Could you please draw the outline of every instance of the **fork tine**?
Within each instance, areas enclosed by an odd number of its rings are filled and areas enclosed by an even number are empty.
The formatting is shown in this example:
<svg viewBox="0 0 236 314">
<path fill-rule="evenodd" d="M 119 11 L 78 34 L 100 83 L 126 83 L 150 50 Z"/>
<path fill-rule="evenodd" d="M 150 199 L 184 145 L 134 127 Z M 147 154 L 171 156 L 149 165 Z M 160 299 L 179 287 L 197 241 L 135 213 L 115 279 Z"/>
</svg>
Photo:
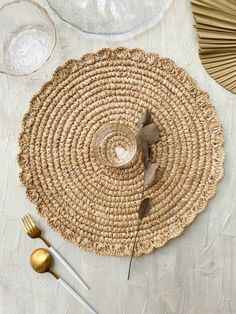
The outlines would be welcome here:
<svg viewBox="0 0 236 314">
<path fill-rule="evenodd" d="M 29 230 L 31 229 L 31 225 L 29 224 L 26 214 L 24 218 L 26 225 L 27 225 Z"/>
<path fill-rule="evenodd" d="M 25 217 L 30 227 L 33 228 L 36 226 L 31 217 L 30 214 L 27 214 Z"/>
<path fill-rule="evenodd" d="M 21 218 L 22 224 L 26 232 L 27 234 L 28 232 L 28 230 L 26 226 L 24 221 L 24 217 Z"/>
<path fill-rule="evenodd" d="M 25 218 L 25 217 L 24 215 L 21 219 L 25 230 L 27 234 L 30 230 L 30 228 Z"/>
</svg>

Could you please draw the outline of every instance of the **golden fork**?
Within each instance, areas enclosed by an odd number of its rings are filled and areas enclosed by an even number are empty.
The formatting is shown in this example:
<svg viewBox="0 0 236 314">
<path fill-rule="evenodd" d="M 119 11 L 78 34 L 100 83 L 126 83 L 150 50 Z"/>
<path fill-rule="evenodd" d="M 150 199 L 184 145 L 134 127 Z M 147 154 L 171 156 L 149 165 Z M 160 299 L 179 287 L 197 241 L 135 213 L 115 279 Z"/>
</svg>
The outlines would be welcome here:
<svg viewBox="0 0 236 314">
<path fill-rule="evenodd" d="M 84 288 L 89 289 L 87 285 L 83 280 L 76 272 L 72 267 L 51 245 L 42 235 L 42 233 L 39 227 L 35 224 L 30 215 L 29 213 L 21 218 L 24 228 L 29 237 L 33 239 L 38 238 L 40 238 L 47 246 L 49 250 L 63 265 L 71 274 L 75 279 L 79 281 Z"/>
</svg>

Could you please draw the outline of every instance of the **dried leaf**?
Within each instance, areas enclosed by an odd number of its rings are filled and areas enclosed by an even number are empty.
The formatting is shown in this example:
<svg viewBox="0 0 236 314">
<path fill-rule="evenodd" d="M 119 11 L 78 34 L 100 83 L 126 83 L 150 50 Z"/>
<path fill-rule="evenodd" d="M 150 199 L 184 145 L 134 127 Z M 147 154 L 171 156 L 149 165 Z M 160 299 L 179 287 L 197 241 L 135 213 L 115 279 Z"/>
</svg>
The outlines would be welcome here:
<svg viewBox="0 0 236 314">
<path fill-rule="evenodd" d="M 151 145 L 154 144 L 158 141 L 159 137 L 159 130 L 156 124 L 154 123 L 152 123 L 145 126 L 138 132 L 138 136 L 139 136 L 149 144 L 147 145 Z"/>
<path fill-rule="evenodd" d="M 151 159 L 151 148 L 149 144 L 148 146 L 148 144 L 143 138 L 138 135 L 137 138 L 137 143 L 141 150 L 142 156 L 142 161 L 144 165 L 145 169 L 147 169 L 147 167 Z"/>
<path fill-rule="evenodd" d="M 139 210 L 139 219 L 141 220 L 149 214 L 150 210 L 150 198 L 146 198 L 144 199 L 143 199 L 140 205 Z"/>
<path fill-rule="evenodd" d="M 146 170 L 144 177 L 144 186 L 147 187 L 148 187 L 154 184 L 156 177 L 156 173 L 159 166 L 157 162 L 155 163 L 149 163 Z"/>
<path fill-rule="evenodd" d="M 137 123 L 138 128 L 140 129 L 146 125 L 151 123 L 152 121 L 151 114 L 149 110 L 147 108 L 146 110 L 140 118 Z"/>
<path fill-rule="evenodd" d="M 152 185 L 155 181 L 156 176 L 156 172 L 158 168 L 158 163 L 151 163 L 152 157 L 151 145 L 157 142 L 159 138 L 159 132 L 158 128 L 156 124 L 152 122 L 151 114 L 147 109 L 143 115 L 139 118 L 137 125 L 139 127 L 139 131 L 137 135 L 137 143 L 141 150 L 142 154 L 142 161 L 145 167 L 144 180 L 144 188 Z M 138 211 L 139 217 L 137 229 L 134 240 L 129 266 L 128 275 L 127 279 L 129 280 L 130 276 L 131 267 L 135 249 L 136 241 L 138 235 L 139 229 L 142 219 L 148 215 L 150 211 L 150 198 L 146 198 L 141 201 L 140 206 Z"/>
</svg>

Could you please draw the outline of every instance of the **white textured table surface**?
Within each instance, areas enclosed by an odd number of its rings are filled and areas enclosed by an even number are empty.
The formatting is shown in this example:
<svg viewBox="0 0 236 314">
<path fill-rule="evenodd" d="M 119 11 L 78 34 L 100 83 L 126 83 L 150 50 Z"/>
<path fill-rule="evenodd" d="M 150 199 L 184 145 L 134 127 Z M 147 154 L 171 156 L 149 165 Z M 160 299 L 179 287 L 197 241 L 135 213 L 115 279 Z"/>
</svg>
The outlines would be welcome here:
<svg viewBox="0 0 236 314">
<path fill-rule="evenodd" d="M 46 236 L 83 276 L 92 288 L 89 292 L 84 291 L 57 263 L 54 268 L 70 283 L 102 314 L 193 314 L 236 313 L 236 210 L 236 169 L 235 165 L 236 155 L 235 139 L 236 135 L 236 96 L 225 90 L 210 78 L 202 67 L 198 57 L 196 35 L 192 25 L 193 21 L 189 0 L 174 0 L 171 6 L 161 22 L 150 29 L 132 39 L 108 40 L 85 35 L 63 22 L 49 9 L 58 30 L 58 42 L 54 55 L 47 65 L 34 74 L 27 77 L 10 77 L 0 74 L 0 249 L 0 314 L 82 314 L 87 312 L 64 291 L 50 275 L 39 275 L 33 272 L 29 263 L 29 255 L 37 247 L 44 246 L 41 242 L 27 237 L 18 219 L 27 212 L 32 213 L 45 231 Z M 35 208 L 26 198 L 25 191 L 18 179 L 19 169 L 16 162 L 16 157 L 18 150 L 17 138 L 20 131 L 22 118 L 27 109 L 30 98 L 52 74 L 55 68 L 69 58 L 77 58 L 88 52 L 94 51 L 106 46 L 111 47 L 120 46 L 139 47 L 174 59 L 177 64 L 187 69 L 192 76 L 198 81 L 201 88 L 208 91 L 223 125 L 226 140 L 225 145 L 226 156 L 225 165 L 225 176 L 218 186 L 217 194 L 210 202 L 207 208 L 184 233 L 181 237 L 171 241 L 163 248 L 156 250 L 153 254 L 135 259 L 133 265 L 132 278 L 128 283 L 126 279 L 129 258 L 102 257 L 82 251 L 71 243 L 67 243 L 55 232 L 49 229 L 37 214 Z M 45 1 L 39 1 L 43 5 L 48 7 Z"/>
</svg>

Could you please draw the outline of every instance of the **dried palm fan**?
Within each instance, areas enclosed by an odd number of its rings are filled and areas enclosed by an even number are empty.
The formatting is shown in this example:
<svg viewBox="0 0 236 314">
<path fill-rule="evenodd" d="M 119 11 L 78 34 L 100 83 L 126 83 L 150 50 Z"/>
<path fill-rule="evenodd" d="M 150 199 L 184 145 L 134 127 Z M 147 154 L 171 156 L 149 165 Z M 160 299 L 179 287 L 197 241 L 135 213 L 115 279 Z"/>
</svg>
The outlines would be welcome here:
<svg viewBox="0 0 236 314">
<path fill-rule="evenodd" d="M 236 0 L 191 0 L 193 14 L 195 18 L 197 33 L 198 31 L 199 45 L 199 55 L 203 65 L 209 74 L 219 83 L 226 88 L 236 94 Z"/>
</svg>

